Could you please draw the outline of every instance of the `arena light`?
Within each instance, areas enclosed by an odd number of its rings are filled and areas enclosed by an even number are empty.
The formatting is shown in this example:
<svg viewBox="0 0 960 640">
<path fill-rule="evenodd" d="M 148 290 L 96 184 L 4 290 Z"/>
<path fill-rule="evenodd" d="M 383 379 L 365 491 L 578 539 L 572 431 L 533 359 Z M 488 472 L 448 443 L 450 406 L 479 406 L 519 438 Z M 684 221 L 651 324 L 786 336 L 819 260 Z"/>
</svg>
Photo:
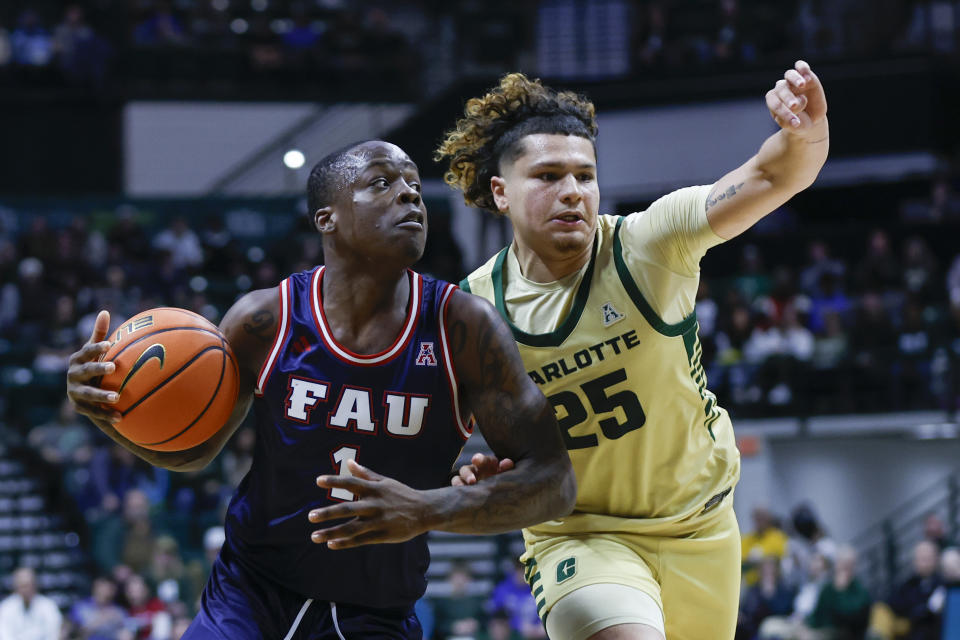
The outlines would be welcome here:
<svg viewBox="0 0 960 640">
<path fill-rule="evenodd" d="M 283 161 L 286 167 L 295 170 L 301 168 L 305 162 L 305 157 L 303 153 L 296 149 L 291 149 L 286 152 L 283 157 Z"/>
</svg>

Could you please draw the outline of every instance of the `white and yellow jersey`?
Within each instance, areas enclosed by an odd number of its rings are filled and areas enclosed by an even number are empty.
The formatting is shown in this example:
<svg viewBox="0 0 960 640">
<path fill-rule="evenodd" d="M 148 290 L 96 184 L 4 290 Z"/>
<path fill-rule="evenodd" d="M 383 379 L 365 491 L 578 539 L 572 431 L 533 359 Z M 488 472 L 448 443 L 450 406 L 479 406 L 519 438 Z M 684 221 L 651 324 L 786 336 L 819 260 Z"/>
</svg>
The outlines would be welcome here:
<svg viewBox="0 0 960 640">
<path fill-rule="evenodd" d="M 462 281 L 461 287 L 494 303 L 511 328 L 529 374 L 552 403 L 576 473 L 579 494 L 573 515 L 538 525 L 524 532 L 528 544 L 543 536 L 577 533 L 622 532 L 669 534 L 693 527 L 728 494 L 739 477 L 739 459 L 729 418 L 706 387 L 694 308 L 699 279 L 699 262 L 708 248 L 721 242 L 706 223 L 705 202 L 710 187 L 689 187 L 664 196 L 646 211 L 623 217 L 600 215 L 592 257 L 582 270 L 553 283 L 533 283 L 522 276 L 513 250 L 506 248 Z"/>
</svg>

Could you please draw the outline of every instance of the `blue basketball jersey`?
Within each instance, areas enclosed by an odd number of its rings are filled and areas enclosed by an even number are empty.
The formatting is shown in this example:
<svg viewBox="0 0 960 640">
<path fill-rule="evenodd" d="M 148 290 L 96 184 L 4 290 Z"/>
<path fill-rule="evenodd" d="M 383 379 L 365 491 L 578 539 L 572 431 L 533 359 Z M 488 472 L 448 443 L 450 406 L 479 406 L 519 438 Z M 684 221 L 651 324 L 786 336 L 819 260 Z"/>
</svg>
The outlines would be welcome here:
<svg viewBox="0 0 960 640">
<path fill-rule="evenodd" d="M 337 343 L 325 319 L 322 302 L 323 266 L 312 271 L 291 275 L 280 286 L 282 315 L 274 342 L 257 381 L 254 403 L 257 437 L 252 466 L 233 496 L 226 519 L 227 542 L 245 567 L 309 598 L 383 608 L 411 606 L 425 592 L 429 555 L 424 535 L 403 543 L 335 550 L 310 542 L 311 531 L 331 524 L 316 525 L 307 521 L 310 510 L 355 498 L 349 491 L 320 489 L 314 480 L 321 474 L 348 474 L 347 461 L 351 459 L 376 472 L 421 490 L 446 486 L 449 473 L 470 431 L 457 410 L 457 384 L 443 319 L 454 285 L 408 271 L 411 291 L 405 324 L 391 347 L 375 355 L 358 355 Z"/>
</svg>

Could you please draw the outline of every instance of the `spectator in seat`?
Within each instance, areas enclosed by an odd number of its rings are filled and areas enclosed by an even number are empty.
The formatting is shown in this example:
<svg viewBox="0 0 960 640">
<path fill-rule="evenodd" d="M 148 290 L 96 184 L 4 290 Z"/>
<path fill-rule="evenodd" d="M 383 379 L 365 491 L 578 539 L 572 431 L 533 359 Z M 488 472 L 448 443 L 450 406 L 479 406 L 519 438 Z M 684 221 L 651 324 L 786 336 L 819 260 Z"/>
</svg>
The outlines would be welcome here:
<svg viewBox="0 0 960 640">
<path fill-rule="evenodd" d="M 92 436 L 88 423 L 80 420 L 70 399 L 64 398 L 55 419 L 33 428 L 28 435 L 28 444 L 48 462 L 55 465 L 62 465 L 89 459 L 89 452 Z"/>
<path fill-rule="evenodd" d="M 794 508 L 791 514 L 792 535 L 789 539 L 788 546 L 789 554 L 786 562 L 788 577 L 793 584 L 798 585 L 809 580 L 809 576 L 813 574 L 820 576 L 820 572 L 814 572 L 812 568 L 815 559 L 818 555 L 825 559 L 827 567 L 832 565 L 836 554 L 837 546 L 833 539 L 828 535 L 813 509 L 809 504 L 801 503 Z"/>
<path fill-rule="evenodd" d="M 446 638 L 450 636 L 473 637 L 479 632 L 484 618 L 484 597 L 470 594 L 470 588 L 472 581 L 472 575 L 468 564 L 459 560 L 452 565 L 448 579 L 451 591 L 448 596 L 434 599 L 436 634 L 439 638 Z"/>
<path fill-rule="evenodd" d="M 304 7 L 298 5 L 293 12 L 293 27 L 282 36 L 282 44 L 291 62 L 297 64 L 305 64 L 310 56 L 311 52 L 317 48 L 321 40 L 321 34 L 314 24 Z"/>
<path fill-rule="evenodd" d="M 823 315 L 824 327 L 823 334 L 815 337 L 812 358 L 813 369 L 822 370 L 834 369 L 844 363 L 847 357 L 849 348 L 849 340 L 840 315 L 835 312 L 828 312 Z"/>
<path fill-rule="evenodd" d="M 916 300 L 911 300 L 905 305 L 903 321 L 897 336 L 897 345 L 898 353 L 892 371 L 895 382 L 895 408 L 915 409 L 927 406 L 930 393 L 930 356 L 933 351 L 933 335 L 924 317 L 923 310 Z"/>
<path fill-rule="evenodd" d="M 856 376 L 854 376 L 854 394 L 857 399 L 859 410 L 874 412 L 880 409 L 889 407 L 891 394 L 889 369 L 896 353 L 895 342 L 896 335 L 889 316 L 884 306 L 882 298 L 877 292 L 867 292 L 861 297 L 855 323 L 856 330 L 852 337 L 852 350 Z"/>
<path fill-rule="evenodd" d="M 152 594 L 144 578 L 137 573 L 133 573 L 125 582 L 123 588 L 123 593 L 128 609 L 127 627 L 135 633 L 136 640 L 161 640 L 169 637 L 172 625 L 172 620 L 163 602 Z"/>
<path fill-rule="evenodd" d="M 844 546 L 837 550 L 834 570 L 832 580 L 822 587 L 815 609 L 807 620 L 811 638 L 830 640 L 861 640 L 867 628 L 872 601 L 869 593 L 856 577 L 857 554 L 852 547 Z"/>
<path fill-rule="evenodd" d="M 930 607 L 931 596 L 941 585 L 941 579 L 938 572 L 940 550 L 933 541 L 923 540 L 913 548 L 913 574 L 903 583 L 896 588 L 889 600 L 889 605 L 896 615 L 909 621 L 909 632 L 904 640 L 939 640 L 939 617 Z"/>
<path fill-rule="evenodd" d="M 796 629 L 801 628 L 804 622 L 815 608 L 821 591 L 830 579 L 831 575 L 831 562 L 823 555 L 815 552 L 806 566 L 807 573 L 797 589 L 793 605 L 793 612 L 791 616 L 791 626 Z"/>
<path fill-rule="evenodd" d="M 748 244 L 743 247 L 740 264 L 740 274 L 733 279 L 733 287 L 743 295 L 746 300 L 752 301 L 759 297 L 768 295 L 772 286 L 772 282 L 764 265 L 763 257 L 756 245 Z"/>
<path fill-rule="evenodd" d="M 77 635 L 85 640 L 111 640 L 122 637 L 125 629 L 126 613 L 115 601 L 117 593 L 117 585 L 109 576 L 99 576 L 94 579 L 90 596 L 75 603 L 70 610 L 69 619 Z"/>
<path fill-rule="evenodd" d="M 855 273 L 856 283 L 860 292 L 873 291 L 883 294 L 897 289 L 901 281 L 901 271 L 890 247 L 889 237 L 886 231 L 877 228 L 870 236 L 866 254 L 857 265 Z"/>
<path fill-rule="evenodd" d="M 756 506 L 752 513 L 754 528 L 752 532 L 742 536 L 742 560 L 745 584 L 749 586 L 756 584 L 759 578 L 759 567 L 764 558 L 775 557 L 779 560 L 783 559 L 787 550 L 787 537 L 768 508 L 764 506 Z"/>
<path fill-rule="evenodd" d="M 773 349 L 764 362 L 759 375 L 768 389 L 768 404 L 793 407 L 795 393 L 812 357 L 814 348 L 814 337 L 810 330 L 801 324 L 796 308 L 792 305 L 788 305 L 782 309 L 779 319 L 774 327 L 769 330 L 774 336 Z"/>
<path fill-rule="evenodd" d="M 187 39 L 183 25 L 173 12 L 169 2 L 159 2 L 155 8 L 146 15 L 145 19 L 134 28 L 133 39 L 136 44 L 142 46 L 173 46 L 185 44 Z"/>
<path fill-rule="evenodd" d="M 86 22 L 82 6 L 74 4 L 66 8 L 63 21 L 54 29 L 53 48 L 57 63 L 67 80 L 77 85 L 88 81 L 98 85 L 102 82 L 105 71 L 106 55 L 106 45 L 94 32 Z"/>
<path fill-rule="evenodd" d="M 924 538 L 936 544 L 938 549 L 942 551 L 947 548 L 955 546 L 955 542 L 948 536 L 945 523 L 937 512 L 931 511 L 926 516 L 924 520 Z"/>
<path fill-rule="evenodd" d="M 162 535 L 156 538 L 153 547 L 153 555 L 147 577 L 155 587 L 159 598 L 169 605 L 172 603 L 196 598 L 202 589 L 203 581 L 193 585 L 186 572 L 177 541 L 172 536 Z"/>
<path fill-rule="evenodd" d="M 94 536 L 94 555 L 102 569 L 107 569 L 122 562 L 136 572 L 146 571 L 153 557 L 156 533 L 154 527 L 149 500 L 144 492 L 131 487 L 123 496 L 122 516 L 114 513 L 98 524 Z"/>
<path fill-rule="evenodd" d="M 62 616 L 56 604 L 50 598 L 38 593 L 36 575 L 32 568 L 22 567 L 14 571 L 12 577 L 13 593 L 0 603 L 0 640 L 59 640 L 62 620 Z"/>
<path fill-rule="evenodd" d="M 501 610 L 497 610 L 490 616 L 485 629 L 476 635 L 477 640 L 523 640 L 527 637 L 532 637 L 519 634 L 513 627 L 511 620 L 511 616 L 508 612 Z"/>
<path fill-rule="evenodd" d="M 776 556 L 768 556 L 762 559 L 759 569 L 759 581 L 748 589 L 742 599 L 738 621 L 737 636 L 750 640 L 756 637 L 763 624 L 770 618 L 778 618 L 785 621 L 792 612 L 795 593 L 782 579 L 780 567 L 781 560 Z"/>
<path fill-rule="evenodd" d="M 203 250 L 199 237 L 189 226 L 183 217 L 177 217 L 171 222 L 170 226 L 157 234 L 153 241 L 154 249 L 169 252 L 173 267 L 178 270 L 187 270 L 198 267 L 203 263 Z"/>
<path fill-rule="evenodd" d="M 717 335 L 717 357 L 721 364 L 728 365 L 739 364 L 743 359 L 743 351 L 752 334 L 751 316 L 750 311 L 745 305 L 737 304 L 722 320 L 720 330 Z"/>
<path fill-rule="evenodd" d="M 846 265 L 841 261 L 830 257 L 828 245 L 822 240 L 815 240 L 808 246 L 808 263 L 800 273 L 800 287 L 802 292 L 809 296 L 815 295 L 819 290 L 821 276 L 825 273 L 831 274 L 837 282 L 842 282 L 846 271 Z"/>
<path fill-rule="evenodd" d="M 524 577 L 524 565 L 516 560 L 513 569 L 502 581 L 497 584 L 486 605 L 487 611 L 506 613 L 509 617 L 509 626 L 511 630 L 525 638 L 540 637 L 545 637 L 545 630 L 539 617 L 536 602 Z M 493 625 L 493 618 L 488 625 L 488 632 Z"/>
<path fill-rule="evenodd" d="M 853 308 L 853 303 L 843 290 L 841 281 L 837 275 L 830 271 L 825 271 L 820 275 L 817 290 L 811 298 L 808 323 L 810 330 L 819 335 L 825 332 L 825 318 L 827 314 L 832 313 L 836 314 L 843 318 L 847 317 Z"/>
<path fill-rule="evenodd" d="M 906 241 L 903 251 L 902 288 L 906 290 L 907 295 L 924 304 L 931 302 L 939 296 L 940 273 L 938 269 L 937 261 L 926 241 L 922 237 L 913 236 Z"/>
<path fill-rule="evenodd" d="M 23 11 L 19 17 L 18 24 L 12 35 L 11 40 L 13 59 L 15 63 L 25 67 L 44 67 L 49 64 L 53 56 L 53 48 L 52 39 L 48 31 L 42 25 L 39 14 L 35 10 L 28 8 Z"/>
</svg>

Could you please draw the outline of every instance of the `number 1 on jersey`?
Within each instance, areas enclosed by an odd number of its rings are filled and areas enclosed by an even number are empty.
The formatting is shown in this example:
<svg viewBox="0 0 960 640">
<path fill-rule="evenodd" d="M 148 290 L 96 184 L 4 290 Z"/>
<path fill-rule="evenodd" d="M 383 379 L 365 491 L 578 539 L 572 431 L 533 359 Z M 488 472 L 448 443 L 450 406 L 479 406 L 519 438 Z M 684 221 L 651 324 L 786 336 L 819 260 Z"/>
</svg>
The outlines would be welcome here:
<svg viewBox="0 0 960 640">
<path fill-rule="evenodd" d="M 339 476 L 352 476 L 347 461 L 352 460 L 356 461 L 358 448 L 347 446 L 343 446 L 330 454 Z M 329 494 L 331 498 L 344 501 L 351 501 L 355 499 L 354 493 L 348 490 L 339 487 L 330 489 Z"/>
</svg>

